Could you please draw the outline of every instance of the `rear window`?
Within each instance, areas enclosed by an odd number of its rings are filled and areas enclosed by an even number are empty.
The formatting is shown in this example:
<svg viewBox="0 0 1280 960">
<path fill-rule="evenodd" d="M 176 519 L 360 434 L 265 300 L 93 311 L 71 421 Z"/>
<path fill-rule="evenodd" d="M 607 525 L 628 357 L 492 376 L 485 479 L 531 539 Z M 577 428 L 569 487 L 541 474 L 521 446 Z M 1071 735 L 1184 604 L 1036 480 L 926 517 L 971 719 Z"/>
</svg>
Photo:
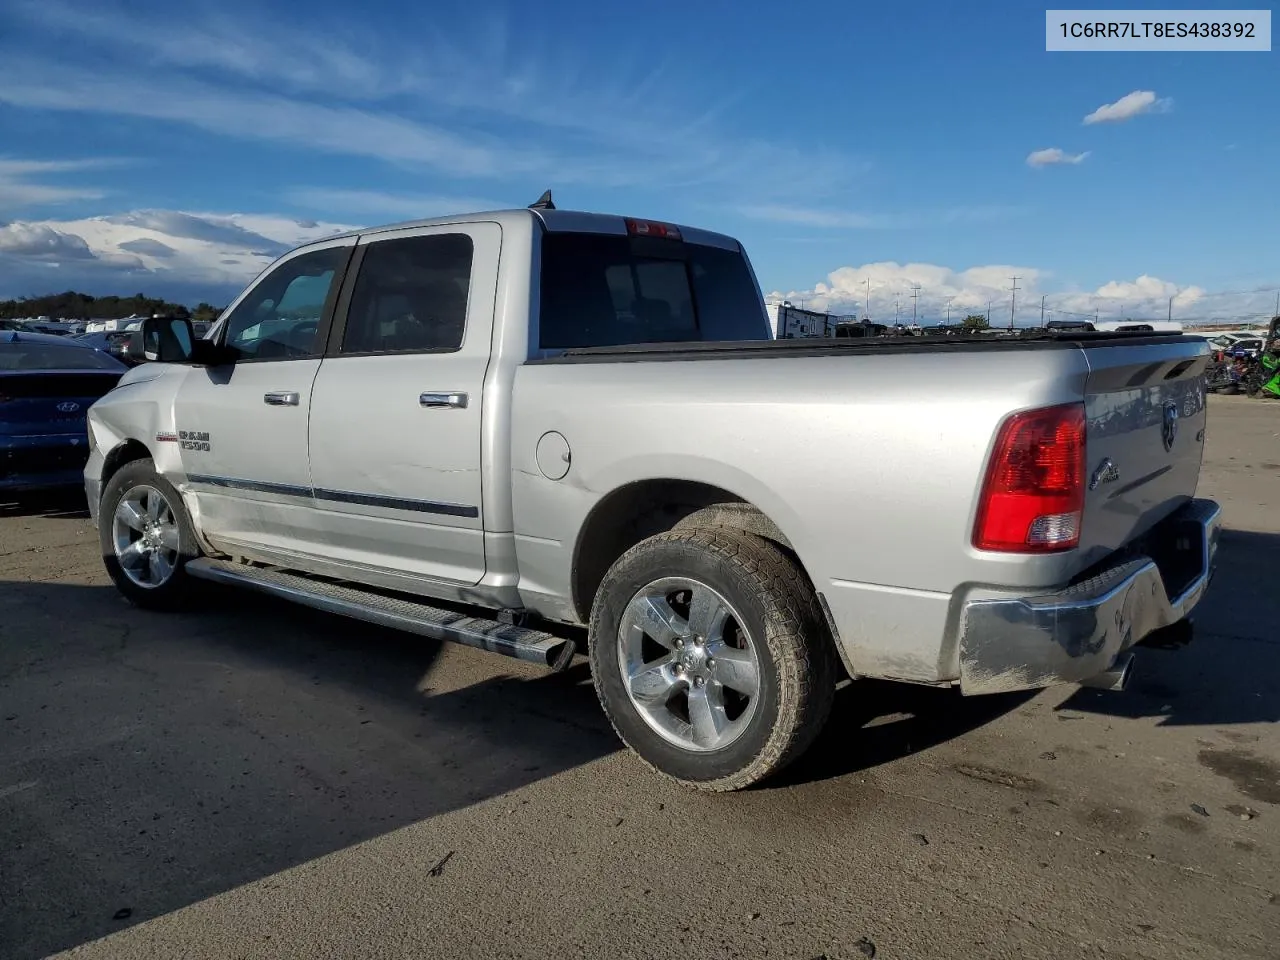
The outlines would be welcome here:
<svg viewBox="0 0 1280 960">
<path fill-rule="evenodd" d="M 103 352 L 86 347 L 26 342 L 14 343 L 0 343 L 0 370 L 12 371 L 67 370 L 91 370 L 122 371 L 126 369 L 123 364 Z"/>
<path fill-rule="evenodd" d="M 640 238 L 578 233 L 547 233 L 543 237 L 540 318 L 540 349 L 561 349 L 666 342 L 769 339 L 769 325 L 745 257 L 740 252 L 658 238 Z"/>
</svg>

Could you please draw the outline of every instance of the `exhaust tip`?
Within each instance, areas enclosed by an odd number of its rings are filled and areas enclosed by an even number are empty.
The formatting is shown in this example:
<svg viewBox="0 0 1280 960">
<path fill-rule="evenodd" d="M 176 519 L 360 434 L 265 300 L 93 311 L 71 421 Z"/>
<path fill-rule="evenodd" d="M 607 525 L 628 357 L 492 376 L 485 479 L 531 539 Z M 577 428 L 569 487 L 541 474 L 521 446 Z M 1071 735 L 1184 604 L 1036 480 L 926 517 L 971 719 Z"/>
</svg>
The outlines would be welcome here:
<svg viewBox="0 0 1280 960">
<path fill-rule="evenodd" d="M 1132 653 L 1126 653 L 1118 657 L 1111 667 L 1105 671 L 1081 682 L 1081 686 L 1118 692 L 1125 691 L 1131 679 L 1135 658 Z"/>
</svg>

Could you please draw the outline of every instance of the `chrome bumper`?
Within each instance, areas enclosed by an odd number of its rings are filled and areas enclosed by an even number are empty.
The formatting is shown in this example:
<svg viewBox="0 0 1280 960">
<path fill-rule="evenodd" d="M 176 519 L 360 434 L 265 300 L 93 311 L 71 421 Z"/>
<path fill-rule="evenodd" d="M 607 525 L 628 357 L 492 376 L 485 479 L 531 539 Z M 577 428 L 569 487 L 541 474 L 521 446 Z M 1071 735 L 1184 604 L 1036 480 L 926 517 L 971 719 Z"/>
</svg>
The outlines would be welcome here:
<svg viewBox="0 0 1280 960">
<path fill-rule="evenodd" d="M 1063 682 L 1083 682 L 1110 669 L 1120 656 L 1149 635 L 1186 617 L 1201 599 L 1212 577 L 1221 526 L 1221 508 L 1211 500 L 1193 500 L 1163 523 L 1176 524 L 1180 535 L 1191 538 L 1189 549 L 1200 548 L 1200 570 L 1175 597 L 1169 598 L 1164 580 L 1153 559 L 1139 556 L 1060 592 L 1040 596 L 972 600 L 962 605 L 960 651 L 961 690 L 965 694 L 980 694 L 1039 688 Z"/>
</svg>

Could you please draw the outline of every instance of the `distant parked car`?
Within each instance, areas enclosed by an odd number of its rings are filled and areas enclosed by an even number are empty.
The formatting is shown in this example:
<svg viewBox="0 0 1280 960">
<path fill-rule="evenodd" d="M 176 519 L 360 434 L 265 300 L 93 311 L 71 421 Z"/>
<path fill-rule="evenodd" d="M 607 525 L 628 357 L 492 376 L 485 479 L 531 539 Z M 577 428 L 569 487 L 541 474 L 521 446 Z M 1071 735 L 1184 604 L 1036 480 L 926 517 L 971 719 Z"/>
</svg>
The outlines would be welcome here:
<svg viewBox="0 0 1280 960">
<path fill-rule="evenodd" d="M 1262 350 L 1263 342 L 1262 338 L 1239 339 L 1226 350 L 1226 354 L 1231 357 L 1240 358 L 1256 359 Z"/>
<path fill-rule="evenodd" d="M 83 482 L 82 472 L 90 454 L 86 420 L 88 408 L 113 387 L 128 368 L 112 356 L 68 337 L 14 331 L 0 332 L 0 493 L 5 493 L 80 486 Z"/>
<path fill-rule="evenodd" d="M 126 331 L 111 331 L 80 334 L 69 338 L 73 341 L 109 354 L 116 359 L 127 366 L 135 366 L 139 362 L 131 358 L 128 353 L 128 348 L 130 341 L 134 334 Z"/>
</svg>

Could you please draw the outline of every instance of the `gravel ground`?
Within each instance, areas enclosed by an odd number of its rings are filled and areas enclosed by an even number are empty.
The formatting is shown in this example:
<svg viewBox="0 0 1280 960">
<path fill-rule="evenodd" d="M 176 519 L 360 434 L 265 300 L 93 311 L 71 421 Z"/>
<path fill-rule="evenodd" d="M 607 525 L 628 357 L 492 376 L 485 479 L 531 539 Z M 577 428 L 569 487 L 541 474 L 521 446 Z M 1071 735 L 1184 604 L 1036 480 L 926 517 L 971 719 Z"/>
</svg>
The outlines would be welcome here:
<svg viewBox="0 0 1280 960">
<path fill-rule="evenodd" d="M 1197 641 L 1181 652 L 1142 651 L 1131 690 L 1121 695 L 1071 688 L 969 701 L 947 691 L 860 682 L 839 692 L 834 719 L 814 751 L 781 780 L 741 795 L 702 797 L 661 782 L 619 747 L 598 710 L 584 667 L 550 678 L 510 661 L 339 620 L 243 593 L 223 592 L 187 615 L 149 615 L 126 606 L 103 575 L 95 536 L 73 502 L 0 509 L 0 958 L 22 960 L 68 949 L 85 958 L 464 957 L 1130 958 L 1275 958 L 1280 927 L 1280 642 L 1280 508 L 1280 404 L 1214 397 L 1202 492 L 1225 504 L 1227 527 L 1218 577 L 1199 613 Z"/>
</svg>

